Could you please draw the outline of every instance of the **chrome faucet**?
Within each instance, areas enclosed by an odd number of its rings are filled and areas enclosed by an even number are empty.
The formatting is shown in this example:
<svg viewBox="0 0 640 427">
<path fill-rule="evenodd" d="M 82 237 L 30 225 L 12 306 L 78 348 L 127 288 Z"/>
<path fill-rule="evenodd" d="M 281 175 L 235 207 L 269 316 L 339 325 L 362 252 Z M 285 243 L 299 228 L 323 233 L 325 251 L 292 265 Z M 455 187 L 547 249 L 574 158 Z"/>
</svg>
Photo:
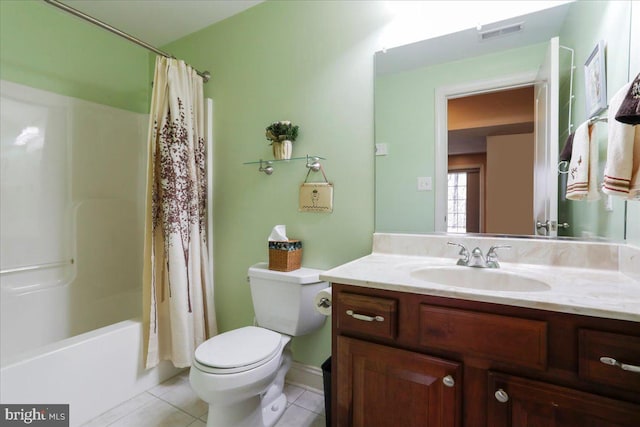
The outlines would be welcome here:
<svg viewBox="0 0 640 427">
<path fill-rule="evenodd" d="M 483 254 L 481 248 L 477 247 L 473 249 L 471 253 L 471 257 L 467 265 L 467 266 L 471 267 L 480 268 L 486 268 L 487 266 L 486 261 Z"/>
<path fill-rule="evenodd" d="M 458 246 L 462 249 L 458 252 L 461 257 L 457 260 L 457 265 L 479 268 L 500 268 L 497 255 L 496 250 L 500 248 L 511 248 L 511 245 L 503 245 L 491 246 L 485 257 L 479 247 L 474 248 L 470 253 L 464 245 L 452 242 L 448 242 L 449 245 Z"/>
</svg>

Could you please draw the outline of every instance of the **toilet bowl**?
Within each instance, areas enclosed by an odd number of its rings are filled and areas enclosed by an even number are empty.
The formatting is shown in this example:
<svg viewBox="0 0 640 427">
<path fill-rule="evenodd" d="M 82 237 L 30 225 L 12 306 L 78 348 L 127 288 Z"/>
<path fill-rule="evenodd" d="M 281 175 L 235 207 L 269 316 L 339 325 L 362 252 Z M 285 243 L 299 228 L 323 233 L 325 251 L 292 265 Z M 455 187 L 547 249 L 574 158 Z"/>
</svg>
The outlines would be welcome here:
<svg viewBox="0 0 640 427">
<path fill-rule="evenodd" d="M 286 410 L 286 397 L 283 392 L 285 377 L 291 365 L 292 357 L 290 347 L 291 337 L 308 333 L 320 328 L 325 321 L 325 317 L 316 312 L 313 305 L 313 298 L 318 291 L 326 287 L 328 283 L 319 281 L 319 270 L 304 268 L 291 272 L 279 272 L 268 270 L 267 265 L 263 263 L 250 267 L 249 273 L 252 295 L 258 326 L 247 326 L 218 335 L 201 344 L 195 351 L 189 378 L 192 387 L 196 394 L 209 405 L 207 427 L 272 427 Z"/>
</svg>

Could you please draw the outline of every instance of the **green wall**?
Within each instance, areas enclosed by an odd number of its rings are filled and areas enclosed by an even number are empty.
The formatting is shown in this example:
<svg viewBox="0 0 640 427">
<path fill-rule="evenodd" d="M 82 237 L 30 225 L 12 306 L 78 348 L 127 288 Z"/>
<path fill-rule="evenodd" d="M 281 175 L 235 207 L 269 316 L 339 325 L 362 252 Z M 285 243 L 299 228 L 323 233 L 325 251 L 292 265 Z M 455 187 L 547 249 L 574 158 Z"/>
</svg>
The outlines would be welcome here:
<svg viewBox="0 0 640 427">
<path fill-rule="evenodd" d="M 274 224 L 286 224 L 288 236 L 303 240 L 303 266 L 327 269 L 370 253 L 373 228 L 373 54 L 377 49 L 378 33 L 385 23 L 385 14 L 381 2 L 352 1 L 268 1 L 164 47 L 200 70 L 209 70 L 213 77 L 205 86 L 205 96 L 214 99 L 214 225 L 215 229 L 214 266 L 216 309 L 220 330 L 224 331 L 253 323 L 253 310 L 247 278 L 247 268 L 254 263 L 267 260 L 267 238 Z M 258 165 L 243 165 L 244 162 L 274 158 L 264 135 L 265 126 L 276 120 L 290 120 L 300 126 L 300 135 L 293 148 L 293 156 L 318 155 L 327 158 L 322 163 L 329 179 L 334 185 L 334 210 L 332 214 L 298 213 L 298 190 L 307 172 L 304 161 L 277 163 L 271 177 L 258 172 Z M 293 340 L 294 358 L 303 363 L 319 366 L 330 353 L 330 321 L 322 330 Z M 311 178 L 320 180 L 319 173 Z"/>
<path fill-rule="evenodd" d="M 148 112 L 150 96 L 149 55 L 146 50 L 101 29 L 57 9 L 41 1 L 23 0 L 0 0 L 0 78 L 6 80 L 61 94 L 136 112 Z"/>
<path fill-rule="evenodd" d="M 538 70 L 546 51 L 546 42 L 492 54 L 407 71 L 376 76 L 375 83 L 375 142 L 388 144 L 389 155 L 376 157 L 376 190 L 375 229 L 379 232 L 402 232 L 421 233 L 434 231 L 434 212 L 435 208 L 434 191 L 420 192 L 416 190 L 416 176 L 435 176 L 435 92 L 437 88 L 471 81 L 496 78 L 500 76 L 517 74 Z"/>
<path fill-rule="evenodd" d="M 607 100 L 611 99 L 619 88 L 629 81 L 630 1 L 580 1 L 572 4 L 560 35 L 560 44 L 574 49 L 575 55 L 574 59 L 575 67 L 573 85 L 574 98 L 572 115 L 573 131 L 586 120 L 584 64 L 599 40 L 605 40 L 607 89 Z M 622 198 L 613 197 L 613 211 L 609 212 L 605 210 L 606 195 L 601 193 L 601 199 L 597 201 L 581 201 L 559 200 L 559 222 L 568 222 L 571 226 L 570 235 L 576 237 L 600 236 L 619 241 L 624 239 L 625 202 Z M 607 136 L 607 123 L 597 123 L 594 135 L 597 139 L 599 150 L 599 183 L 602 182 L 606 158 Z M 564 91 L 560 101 L 561 107 L 568 104 L 568 91 Z M 566 135 L 565 131 L 564 138 L 560 143 L 562 148 Z M 565 74 L 569 69 L 564 67 Z"/>
</svg>

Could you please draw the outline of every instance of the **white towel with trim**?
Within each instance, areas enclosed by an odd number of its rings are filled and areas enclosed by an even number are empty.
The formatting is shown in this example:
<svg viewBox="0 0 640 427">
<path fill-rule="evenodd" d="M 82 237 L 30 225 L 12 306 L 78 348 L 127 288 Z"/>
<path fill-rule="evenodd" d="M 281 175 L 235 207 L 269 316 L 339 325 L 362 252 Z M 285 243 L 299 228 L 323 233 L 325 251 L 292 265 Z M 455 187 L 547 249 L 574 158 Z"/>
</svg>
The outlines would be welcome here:
<svg viewBox="0 0 640 427">
<path fill-rule="evenodd" d="M 634 163 L 640 162 L 636 154 L 634 157 L 634 142 L 636 131 L 632 125 L 625 124 L 616 120 L 615 117 L 630 87 L 631 83 L 623 86 L 612 98 L 610 102 L 608 116 L 608 130 L 607 157 L 605 165 L 603 186 L 602 189 L 604 193 L 627 198 L 630 194 L 632 176 L 634 172 Z M 636 180 L 638 173 L 638 164 L 635 168 Z"/>
<path fill-rule="evenodd" d="M 598 192 L 597 180 L 598 158 L 598 148 L 595 142 L 591 138 L 593 127 L 588 121 L 581 124 L 577 129 L 574 136 L 571 160 L 569 165 L 569 169 L 567 185 L 566 198 L 572 200 L 597 200 L 601 197 Z"/>
</svg>

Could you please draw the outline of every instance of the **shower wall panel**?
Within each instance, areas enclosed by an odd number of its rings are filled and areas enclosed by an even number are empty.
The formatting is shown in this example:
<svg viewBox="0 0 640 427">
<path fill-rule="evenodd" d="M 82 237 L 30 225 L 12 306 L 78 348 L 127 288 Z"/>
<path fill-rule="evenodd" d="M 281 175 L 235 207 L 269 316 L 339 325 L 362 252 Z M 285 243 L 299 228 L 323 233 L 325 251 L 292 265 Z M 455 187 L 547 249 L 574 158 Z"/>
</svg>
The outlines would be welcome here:
<svg viewBox="0 0 640 427">
<path fill-rule="evenodd" d="M 103 326 L 140 315 L 140 301 L 143 230 L 144 193 L 146 166 L 146 138 L 148 115 L 131 112 L 56 94 L 5 81 L 0 81 L 1 177 L 0 221 L 1 245 L 0 249 L 1 335 L 2 360 L 24 351 Z"/>
</svg>

